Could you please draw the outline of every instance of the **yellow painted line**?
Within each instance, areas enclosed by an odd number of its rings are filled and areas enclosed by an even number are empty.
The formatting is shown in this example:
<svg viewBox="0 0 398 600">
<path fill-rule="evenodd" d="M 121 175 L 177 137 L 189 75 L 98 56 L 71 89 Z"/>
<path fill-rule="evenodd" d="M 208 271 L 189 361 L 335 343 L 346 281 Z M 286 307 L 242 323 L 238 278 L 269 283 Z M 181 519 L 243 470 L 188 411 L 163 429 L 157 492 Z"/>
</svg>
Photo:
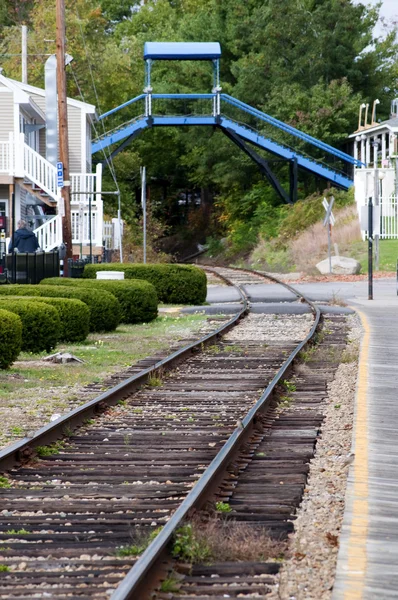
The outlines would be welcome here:
<svg viewBox="0 0 398 600">
<path fill-rule="evenodd" d="M 352 520 L 348 542 L 347 563 L 347 575 L 346 588 L 344 594 L 344 600 L 362 600 L 365 583 L 365 578 L 367 562 L 367 554 L 366 550 L 369 522 L 368 489 L 368 374 L 370 327 L 365 315 L 356 309 L 360 317 L 364 331 L 359 360 L 358 379 L 356 402 L 355 437 L 354 482 L 353 489 L 354 499 L 352 509 Z"/>
</svg>

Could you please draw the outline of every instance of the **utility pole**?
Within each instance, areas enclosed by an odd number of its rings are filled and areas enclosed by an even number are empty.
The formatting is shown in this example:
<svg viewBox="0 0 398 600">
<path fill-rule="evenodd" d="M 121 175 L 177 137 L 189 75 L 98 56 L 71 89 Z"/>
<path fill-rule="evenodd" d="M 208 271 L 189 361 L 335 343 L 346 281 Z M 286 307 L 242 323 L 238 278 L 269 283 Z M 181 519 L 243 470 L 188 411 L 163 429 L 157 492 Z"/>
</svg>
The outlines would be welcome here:
<svg viewBox="0 0 398 600">
<path fill-rule="evenodd" d="M 56 40 L 57 74 L 58 107 L 59 129 L 59 154 L 60 160 L 63 164 L 64 185 L 61 189 L 62 202 L 59 208 L 59 212 L 62 216 L 63 241 L 66 246 L 66 259 L 72 259 L 73 252 L 72 245 L 71 215 L 70 204 L 69 156 L 68 130 L 67 107 L 66 84 L 65 51 L 65 39 L 66 35 L 65 26 L 65 0 L 56 0 Z"/>
</svg>

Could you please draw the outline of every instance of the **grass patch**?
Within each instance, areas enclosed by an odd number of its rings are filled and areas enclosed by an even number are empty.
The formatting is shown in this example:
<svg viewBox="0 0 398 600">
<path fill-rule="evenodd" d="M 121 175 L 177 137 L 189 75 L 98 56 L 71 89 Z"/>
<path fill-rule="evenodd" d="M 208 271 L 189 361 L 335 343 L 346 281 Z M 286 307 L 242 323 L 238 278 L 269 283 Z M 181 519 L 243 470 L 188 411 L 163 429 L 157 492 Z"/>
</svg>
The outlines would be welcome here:
<svg viewBox="0 0 398 600">
<path fill-rule="evenodd" d="M 8 398 L 11 391 L 18 398 L 22 390 L 31 389 L 37 387 L 61 387 L 72 384 L 85 385 L 92 382 L 101 382 L 103 378 L 98 376 L 99 371 L 105 376 L 115 371 L 129 366 L 139 360 L 200 329 L 205 320 L 205 315 L 192 315 L 172 316 L 164 315 L 147 324 L 123 325 L 118 327 L 116 331 L 109 334 L 90 334 L 84 342 L 73 344 L 59 344 L 56 351 L 69 352 L 85 362 L 82 364 L 47 365 L 37 361 L 46 356 L 45 352 L 37 354 L 27 353 L 21 353 L 18 360 L 23 362 L 14 364 L 8 371 L 0 371 L 0 398 Z"/>
<path fill-rule="evenodd" d="M 232 509 L 229 503 L 221 502 L 216 502 L 216 508 L 217 512 L 222 513 L 227 513 L 231 512 Z"/>
<path fill-rule="evenodd" d="M 0 564 L 0 572 L 8 572 L 10 571 L 10 567 L 6 565 L 2 564 Z"/>
<path fill-rule="evenodd" d="M 100 384 L 106 378 L 115 373 L 160 350 L 167 349 L 178 340 L 189 338 L 201 329 L 206 320 L 205 315 L 177 315 L 160 316 L 149 324 L 122 325 L 114 332 L 107 334 L 90 334 L 84 342 L 73 344 L 59 344 L 57 351 L 68 352 L 83 360 L 85 364 L 59 364 L 45 363 L 40 360 L 47 354 L 20 353 L 19 360 L 8 370 L 0 370 L 0 419 L 3 415 L 8 426 L 3 426 L 0 436 L 0 445 L 15 440 L 16 436 L 24 437 L 27 428 L 21 427 L 21 420 L 16 416 L 14 420 L 9 420 L 10 409 L 20 408 L 29 420 L 28 429 L 35 429 L 47 422 L 54 413 L 63 413 L 75 405 L 79 399 L 78 391 L 86 385 L 95 382 Z"/>
<path fill-rule="evenodd" d="M 54 442 L 53 444 L 46 446 L 38 446 L 35 448 L 37 455 L 41 458 L 42 458 L 53 455 L 58 453 L 65 448 L 65 443 L 61 441 L 57 441 L 59 442 Z"/>
<path fill-rule="evenodd" d="M 160 590 L 163 593 L 175 593 L 179 591 L 179 584 L 178 579 L 174 576 L 170 576 L 161 583 Z"/>
<path fill-rule="evenodd" d="M 12 487 L 10 482 L 8 478 L 4 476 L 0 476 L 0 488 L 3 489 L 8 489 Z"/>
<path fill-rule="evenodd" d="M 150 375 L 147 382 L 147 385 L 151 387 L 161 387 L 163 384 L 163 380 L 159 377 L 154 375 Z"/>
<path fill-rule="evenodd" d="M 25 535 L 31 533 L 23 528 L 18 530 L 13 529 L 5 531 L 5 534 L 10 535 Z"/>
<path fill-rule="evenodd" d="M 284 388 L 289 392 L 295 392 L 296 390 L 296 386 L 293 382 L 286 380 L 284 380 L 283 383 Z"/>
<path fill-rule="evenodd" d="M 214 518 L 205 523 L 195 520 L 182 526 L 176 532 L 172 550 L 173 556 L 179 559 L 184 560 L 192 564 L 235 561 L 264 561 L 283 557 L 287 550 L 287 543 L 272 540 L 264 530 L 260 531 L 256 530 L 244 523 L 239 523 L 234 521 Z"/>
<path fill-rule="evenodd" d="M 133 539 L 131 545 L 123 546 L 119 547 L 116 551 L 116 556 L 121 557 L 135 557 L 141 555 L 162 530 L 162 527 L 159 527 L 149 533 L 142 532 L 138 532 L 134 533 Z"/>
</svg>

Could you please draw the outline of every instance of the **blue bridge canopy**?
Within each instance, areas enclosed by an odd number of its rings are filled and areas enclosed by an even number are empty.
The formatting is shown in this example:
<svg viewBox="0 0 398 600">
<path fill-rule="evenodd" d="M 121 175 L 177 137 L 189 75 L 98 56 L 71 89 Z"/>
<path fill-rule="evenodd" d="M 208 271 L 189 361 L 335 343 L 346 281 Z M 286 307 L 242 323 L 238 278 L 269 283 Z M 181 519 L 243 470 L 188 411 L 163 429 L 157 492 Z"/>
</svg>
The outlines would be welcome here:
<svg viewBox="0 0 398 600">
<path fill-rule="evenodd" d="M 144 59 L 163 60 L 214 60 L 221 58 L 221 48 L 219 42 L 146 42 L 144 46 Z"/>
</svg>

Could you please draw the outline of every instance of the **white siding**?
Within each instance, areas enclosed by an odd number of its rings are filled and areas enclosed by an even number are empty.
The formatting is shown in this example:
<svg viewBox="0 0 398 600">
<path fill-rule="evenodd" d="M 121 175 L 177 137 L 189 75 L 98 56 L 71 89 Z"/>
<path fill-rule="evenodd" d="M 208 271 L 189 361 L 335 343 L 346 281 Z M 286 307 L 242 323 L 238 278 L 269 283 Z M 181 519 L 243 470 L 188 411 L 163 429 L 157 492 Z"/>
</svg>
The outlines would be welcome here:
<svg viewBox="0 0 398 600">
<path fill-rule="evenodd" d="M 45 113 L 45 97 L 43 96 L 32 93 L 29 93 L 30 96 L 37 106 Z"/>
<path fill-rule="evenodd" d="M 75 106 L 68 105 L 68 124 L 70 172 L 86 172 L 88 164 L 86 164 L 86 160 L 82 158 L 82 147 L 84 139 L 87 133 L 85 127 L 82 131 L 82 122 L 85 122 L 85 118 L 82 114 L 82 110 Z M 33 100 L 42 110 L 45 114 L 45 97 L 33 93 L 29 93 Z M 45 131 L 40 131 L 40 153 L 45 156 Z M 91 165 L 88 171 L 89 173 L 91 170 Z"/>
<path fill-rule="evenodd" d="M 70 172 L 74 173 L 85 172 L 85 164 L 82 164 L 81 151 L 82 142 L 81 119 L 81 110 L 75 107 L 68 105 L 68 122 L 69 144 L 69 152 Z M 84 130 L 83 135 L 87 134 Z"/>
<path fill-rule="evenodd" d="M 14 114 L 13 93 L 0 93 L 0 140 L 4 141 L 9 139 L 9 133 L 14 131 Z"/>
</svg>

